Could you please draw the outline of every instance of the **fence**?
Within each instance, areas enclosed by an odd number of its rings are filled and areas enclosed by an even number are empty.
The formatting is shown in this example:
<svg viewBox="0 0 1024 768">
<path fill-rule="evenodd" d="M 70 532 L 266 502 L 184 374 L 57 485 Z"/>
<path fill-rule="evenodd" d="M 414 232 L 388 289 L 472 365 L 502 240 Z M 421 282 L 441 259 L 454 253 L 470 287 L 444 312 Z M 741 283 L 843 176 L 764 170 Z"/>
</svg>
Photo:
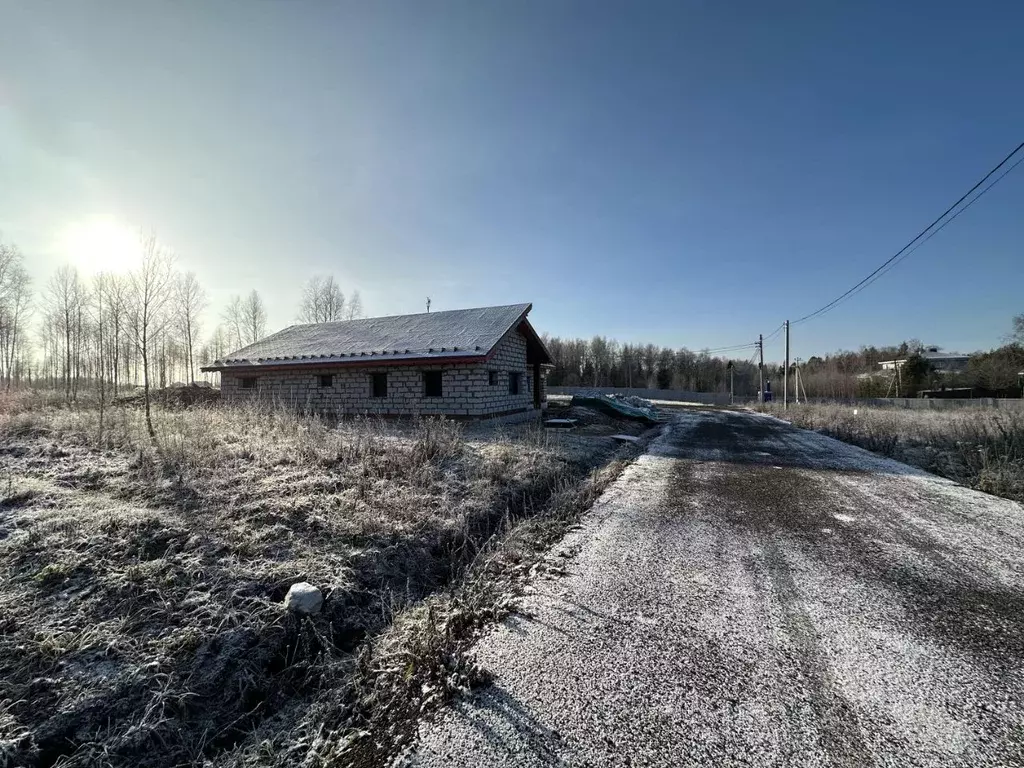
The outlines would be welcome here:
<svg viewBox="0 0 1024 768">
<path fill-rule="evenodd" d="M 985 398 L 963 399 L 898 398 L 811 398 L 800 401 L 816 404 L 840 404 L 865 407 L 886 407 L 910 409 L 933 409 L 982 408 L 1024 411 L 1024 399 Z M 566 395 L 596 393 L 614 395 L 636 396 L 651 400 L 677 401 L 713 405 L 729 405 L 728 393 L 714 393 L 638 388 L 594 387 L 567 387 L 553 386 L 548 388 L 548 394 Z M 738 405 L 756 404 L 756 398 L 748 396 L 737 396 L 734 402 Z M 775 393 L 776 402 L 781 402 L 781 393 Z"/>
<path fill-rule="evenodd" d="M 1024 410 L 1024 399 L 991 398 L 955 399 L 929 398 L 810 398 L 807 402 L 821 404 L 840 404 L 867 407 L 883 407 L 922 410 L 941 410 L 971 408 L 979 408 L 1009 410 Z"/>
<path fill-rule="evenodd" d="M 595 387 L 575 387 L 551 386 L 547 388 L 548 394 L 570 395 L 598 393 L 612 395 L 635 396 L 651 400 L 661 400 L 686 402 L 717 405 L 729 405 L 729 397 L 728 393 L 715 393 L 639 388 Z"/>
</svg>

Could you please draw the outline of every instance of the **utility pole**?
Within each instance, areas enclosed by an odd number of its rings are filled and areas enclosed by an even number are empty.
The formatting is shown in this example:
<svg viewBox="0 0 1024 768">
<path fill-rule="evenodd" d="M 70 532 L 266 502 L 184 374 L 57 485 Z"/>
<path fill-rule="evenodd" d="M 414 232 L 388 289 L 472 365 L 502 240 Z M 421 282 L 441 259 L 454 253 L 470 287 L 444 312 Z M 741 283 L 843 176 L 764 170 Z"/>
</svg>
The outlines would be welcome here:
<svg viewBox="0 0 1024 768">
<path fill-rule="evenodd" d="M 759 334 L 759 340 L 758 344 L 759 352 L 759 386 L 758 401 L 762 403 L 764 402 L 764 377 L 763 368 L 764 364 L 763 359 L 763 334 Z"/>
<path fill-rule="evenodd" d="M 784 390 L 784 410 L 788 410 L 788 385 L 789 377 L 790 355 L 790 324 L 788 320 L 785 323 L 785 333 L 786 337 L 785 352 Z"/>
</svg>

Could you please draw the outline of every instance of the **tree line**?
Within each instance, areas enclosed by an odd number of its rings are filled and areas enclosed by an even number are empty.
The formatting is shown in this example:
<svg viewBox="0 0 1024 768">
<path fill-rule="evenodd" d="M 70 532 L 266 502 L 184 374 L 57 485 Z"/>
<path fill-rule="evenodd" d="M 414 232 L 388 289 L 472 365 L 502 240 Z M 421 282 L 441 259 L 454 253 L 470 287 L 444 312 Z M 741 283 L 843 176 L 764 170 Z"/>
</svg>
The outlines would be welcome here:
<svg viewBox="0 0 1024 768">
<path fill-rule="evenodd" d="M 1019 373 L 1024 372 L 1024 314 L 1015 317 L 1006 344 L 993 350 L 972 354 L 963 372 L 939 373 L 921 355 L 925 348 L 917 338 L 888 346 L 865 346 L 856 351 L 841 351 L 800 361 L 791 361 L 790 379 L 791 393 L 795 392 L 796 368 L 800 368 L 801 396 L 825 398 L 880 397 L 896 395 L 887 376 L 880 374 L 880 362 L 892 360 L 909 360 L 902 370 L 900 395 L 914 397 L 920 390 L 944 387 L 966 387 L 1003 396 L 1020 396 L 1022 383 Z M 625 387 L 729 393 L 731 375 L 734 381 L 735 395 L 749 398 L 758 394 L 759 372 L 756 354 L 746 358 L 728 358 L 686 348 L 676 349 L 648 344 L 621 343 L 599 335 L 588 339 L 543 336 L 554 363 L 547 380 L 550 386 L 601 387 Z M 784 366 L 777 362 L 765 362 L 764 377 L 776 395 L 781 395 Z"/>
<path fill-rule="evenodd" d="M 656 389 L 670 389 L 705 392 L 728 392 L 732 379 L 736 396 L 756 396 L 759 383 L 758 365 L 753 356 L 743 359 L 713 356 L 706 351 L 660 347 L 653 344 L 624 344 L 599 335 L 589 339 L 566 339 L 544 335 L 544 342 L 553 359 L 554 367 L 548 375 L 549 386 L 603 387 L 626 387 Z"/>
<path fill-rule="evenodd" d="M 136 268 L 126 274 L 100 273 L 84 278 L 74 266 L 59 267 L 47 283 L 36 290 L 25 267 L 25 257 L 15 245 L 0 242 L 0 379 L 5 389 L 32 384 L 60 389 L 68 402 L 76 400 L 84 386 L 100 394 L 101 404 L 130 387 L 143 386 L 148 411 L 149 389 L 202 379 L 198 369 L 267 335 L 267 312 L 262 298 L 256 290 L 233 297 L 217 316 L 212 314 L 207 294 L 194 272 L 178 270 L 177 256 L 151 235 L 143 235 L 140 242 L 140 257 Z M 314 276 L 306 283 L 296 317 L 299 322 L 324 322 L 359 318 L 364 313 L 358 290 L 347 297 L 333 277 Z"/>
</svg>

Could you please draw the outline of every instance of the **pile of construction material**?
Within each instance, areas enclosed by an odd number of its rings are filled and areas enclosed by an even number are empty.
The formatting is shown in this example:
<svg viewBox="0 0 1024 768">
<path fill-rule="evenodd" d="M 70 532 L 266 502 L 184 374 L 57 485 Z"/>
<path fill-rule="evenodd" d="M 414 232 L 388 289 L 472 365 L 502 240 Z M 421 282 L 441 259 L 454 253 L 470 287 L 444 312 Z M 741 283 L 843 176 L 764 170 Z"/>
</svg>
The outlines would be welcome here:
<svg viewBox="0 0 1024 768">
<path fill-rule="evenodd" d="M 649 401 L 639 397 L 611 395 L 594 392 L 573 395 L 570 405 L 588 408 L 595 410 L 615 418 L 624 418 L 652 424 L 660 423 L 664 417 Z"/>
</svg>

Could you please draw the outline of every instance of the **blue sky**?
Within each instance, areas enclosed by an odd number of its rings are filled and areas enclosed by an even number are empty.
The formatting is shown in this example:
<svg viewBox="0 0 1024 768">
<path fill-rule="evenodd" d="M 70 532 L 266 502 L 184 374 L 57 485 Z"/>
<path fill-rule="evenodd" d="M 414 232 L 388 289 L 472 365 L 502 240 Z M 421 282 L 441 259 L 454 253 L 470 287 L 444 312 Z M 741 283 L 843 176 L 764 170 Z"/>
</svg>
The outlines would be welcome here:
<svg viewBox="0 0 1024 768">
<path fill-rule="evenodd" d="M 155 229 L 207 286 L 217 313 L 230 294 L 258 288 L 268 302 L 272 329 L 293 322 L 303 281 L 315 273 L 332 273 L 347 287 L 359 288 L 372 315 L 420 311 L 428 294 L 437 309 L 532 300 L 535 324 L 541 331 L 701 348 L 748 341 L 831 300 L 891 255 L 1024 137 L 1022 4 L 942 2 L 591 2 L 471 0 L 460 2 L 64 2 L 0 0 L 0 233 L 20 246 L 40 287 L 58 265 L 72 260 L 88 273 L 97 259 L 70 244 L 67 233 L 96 216 Z M 886 277 L 830 314 L 794 329 L 794 355 L 917 338 L 949 349 L 970 350 L 996 345 L 1024 306 L 1024 169 L 1018 171 Z"/>
</svg>

